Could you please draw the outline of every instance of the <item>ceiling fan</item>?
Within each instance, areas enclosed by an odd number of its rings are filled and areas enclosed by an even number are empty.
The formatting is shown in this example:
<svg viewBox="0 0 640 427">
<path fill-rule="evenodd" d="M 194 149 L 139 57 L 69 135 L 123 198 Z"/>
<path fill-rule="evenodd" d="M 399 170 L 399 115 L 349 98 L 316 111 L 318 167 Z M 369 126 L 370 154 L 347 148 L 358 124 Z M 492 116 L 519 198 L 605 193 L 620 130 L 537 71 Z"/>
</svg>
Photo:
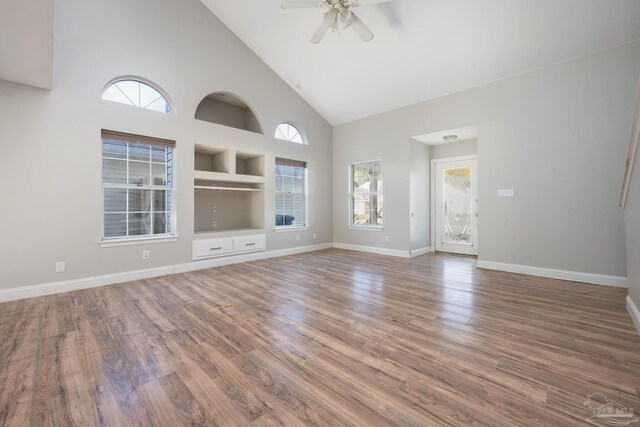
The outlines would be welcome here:
<svg viewBox="0 0 640 427">
<path fill-rule="evenodd" d="M 355 7 L 387 2 L 393 0 L 312 0 L 308 1 L 298 0 L 292 1 L 285 1 L 281 4 L 283 9 L 298 8 L 326 8 L 330 9 L 324 15 L 323 20 L 311 40 L 314 44 L 320 43 L 326 33 L 330 29 L 336 31 L 340 28 L 346 28 L 351 27 L 360 37 L 363 41 L 367 42 L 372 40 L 374 36 L 370 29 L 365 25 L 351 9 Z"/>
</svg>

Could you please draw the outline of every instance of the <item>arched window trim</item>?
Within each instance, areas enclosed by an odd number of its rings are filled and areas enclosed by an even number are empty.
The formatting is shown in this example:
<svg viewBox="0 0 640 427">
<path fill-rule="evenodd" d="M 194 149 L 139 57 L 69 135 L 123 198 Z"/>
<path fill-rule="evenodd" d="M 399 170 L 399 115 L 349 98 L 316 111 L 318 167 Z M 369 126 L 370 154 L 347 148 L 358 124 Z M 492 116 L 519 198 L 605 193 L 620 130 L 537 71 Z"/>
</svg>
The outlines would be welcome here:
<svg viewBox="0 0 640 427">
<path fill-rule="evenodd" d="M 124 76 L 120 76 L 109 81 L 104 87 L 101 93 L 101 97 L 104 101 L 103 95 L 113 85 L 119 82 L 128 81 L 133 81 L 141 83 L 146 85 L 150 87 L 154 90 L 158 92 L 166 101 L 171 111 L 163 114 L 173 115 L 177 114 L 175 106 L 171 98 L 166 91 L 165 91 L 158 85 L 152 81 L 143 77 L 132 75 L 126 75 Z M 133 107 L 144 109 L 150 111 L 158 111 L 139 106 L 129 105 Z M 112 102 L 117 102 L 115 101 L 106 100 Z M 124 105 L 128 104 L 122 103 Z"/>
<path fill-rule="evenodd" d="M 301 129 L 298 125 L 293 122 L 289 121 L 284 121 L 277 126 L 274 135 L 275 138 L 283 141 L 295 143 L 301 145 L 308 145 L 308 141 L 305 133 Z M 288 139 L 281 138 L 277 136 L 281 126 L 286 125 L 293 127 L 296 130 L 300 137 L 302 142 L 301 143 Z"/>
</svg>

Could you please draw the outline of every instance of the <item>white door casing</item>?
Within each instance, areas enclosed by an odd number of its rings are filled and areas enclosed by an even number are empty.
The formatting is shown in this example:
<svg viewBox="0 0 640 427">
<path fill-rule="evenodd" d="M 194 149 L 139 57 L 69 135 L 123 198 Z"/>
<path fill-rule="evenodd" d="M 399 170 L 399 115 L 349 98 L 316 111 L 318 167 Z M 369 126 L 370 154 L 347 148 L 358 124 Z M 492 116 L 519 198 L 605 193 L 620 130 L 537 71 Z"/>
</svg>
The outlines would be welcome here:
<svg viewBox="0 0 640 427">
<path fill-rule="evenodd" d="M 432 209 L 431 231 L 432 239 L 432 246 L 436 251 L 470 255 L 478 255 L 478 177 L 477 156 L 466 156 L 454 158 L 432 160 L 432 187 L 431 191 Z"/>
</svg>

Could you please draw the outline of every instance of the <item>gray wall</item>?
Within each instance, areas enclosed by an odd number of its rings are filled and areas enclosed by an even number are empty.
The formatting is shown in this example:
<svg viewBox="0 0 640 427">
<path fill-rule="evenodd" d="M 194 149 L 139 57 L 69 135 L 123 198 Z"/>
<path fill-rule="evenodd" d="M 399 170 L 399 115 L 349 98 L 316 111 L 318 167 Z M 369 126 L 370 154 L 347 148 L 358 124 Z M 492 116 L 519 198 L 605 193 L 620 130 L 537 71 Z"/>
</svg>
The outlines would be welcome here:
<svg viewBox="0 0 640 427">
<path fill-rule="evenodd" d="M 430 152 L 429 147 L 422 143 L 412 140 L 410 142 L 410 250 L 415 250 L 425 248 L 430 246 L 430 217 L 429 213 L 430 197 Z"/>
<path fill-rule="evenodd" d="M 410 243 L 410 224 L 406 219 L 410 204 L 409 139 L 413 136 L 473 125 L 478 126 L 480 242 L 479 256 L 481 260 L 626 277 L 624 215 L 617 205 L 628 141 L 628 133 L 640 66 L 640 42 L 634 43 L 570 61 L 427 102 L 372 117 L 334 128 L 334 242 L 406 250 Z M 348 229 L 347 165 L 353 161 L 382 159 L 385 184 L 385 228 L 383 233 Z M 502 188 L 515 188 L 515 199 L 497 199 L 496 191 Z M 390 243 L 384 243 L 384 235 L 390 235 Z"/>
<path fill-rule="evenodd" d="M 0 81 L 0 140 L 3 150 L 0 160 L 0 193 L 4 197 L 0 217 L 3 228 L 0 256 L 3 266 L 0 276 L 0 289 L 5 289 L 189 262 L 192 254 L 194 204 L 193 176 L 194 142 L 266 154 L 265 224 L 272 224 L 274 216 L 274 164 L 276 156 L 307 161 L 309 166 L 310 230 L 296 233 L 276 233 L 267 228 L 268 250 L 332 242 L 332 201 L 330 184 L 332 175 L 332 127 L 308 105 L 197 0 L 109 0 L 57 0 L 56 5 L 56 37 L 53 91 L 46 91 Z M 177 140 L 177 203 L 179 240 L 174 243 L 107 248 L 98 247 L 101 230 L 101 165 L 100 132 L 101 128 Z M 217 91 L 232 91 L 247 100 L 261 116 L 265 129 L 265 136 L 195 120 L 195 110 L 204 96 Z M 120 75 L 139 75 L 156 83 L 170 95 L 177 112 L 175 117 L 100 100 L 101 91 L 108 81 Z M 278 123 L 291 120 L 300 126 L 308 138 L 308 147 L 272 139 Z M 54 274 L 56 261 L 67 261 L 67 273 Z M 143 261 L 141 255 L 143 249 L 151 250 L 151 260 Z"/>
<path fill-rule="evenodd" d="M 431 159 L 439 159 L 471 155 L 474 155 L 478 153 L 477 148 L 477 140 L 466 141 L 456 142 L 432 146 L 430 147 Z"/>
</svg>

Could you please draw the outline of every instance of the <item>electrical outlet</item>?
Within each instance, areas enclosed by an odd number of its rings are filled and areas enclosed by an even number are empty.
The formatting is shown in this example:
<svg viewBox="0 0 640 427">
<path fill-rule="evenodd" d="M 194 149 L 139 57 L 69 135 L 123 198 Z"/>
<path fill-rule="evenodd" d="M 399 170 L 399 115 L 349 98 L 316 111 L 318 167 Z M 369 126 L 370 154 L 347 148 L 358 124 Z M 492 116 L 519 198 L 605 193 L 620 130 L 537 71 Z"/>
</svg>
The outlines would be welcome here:
<svg viewBox="0 0 640 427">
<path fill-rule="evenodd" d="M 150 259 L 150 251 L 148 250 L 144 250 L 142 253 L 142 259 L 146 260 Z"/>
<path fill-rule="evenodd" d="M 390 236 L 385 236 L 385 242 L 388 242 L 386 243 L 390 242 Z"/>
<path fill-rule="evenodd" d="M 213 207 L 212 210 L 212 211 L 214 214 L 217 213 L 217 207 Z"/>
<path fill-rule="evenodd" d="M 212 228 L 214 228 L 214 229 L 218 227 L 218 225 L 217 221 L 213 221 L 212 224 Z"/>
<path fill-rule="evenodd" d="M 514 190 L 512 189 L 501 189 L 497 191 L 497 194 L 499 198 L 507 198 L 514 197 Z"/>
<path fill-rule="evenodd" d="M 66 262 L 62 261 L 60 262 L 56 262 L 55 268 L 56 273 L 66 272 Z"/>
<path fill-rule="evenodd" d="M 300 241 L 300 236 L 298 235 L 296 235 L 296 241 Z"/>
<path fill-rule="evenodd" d="M 312 238 L 315 240 L 317 237 L 316 233 L 313 233 Z"/>
</svg>

